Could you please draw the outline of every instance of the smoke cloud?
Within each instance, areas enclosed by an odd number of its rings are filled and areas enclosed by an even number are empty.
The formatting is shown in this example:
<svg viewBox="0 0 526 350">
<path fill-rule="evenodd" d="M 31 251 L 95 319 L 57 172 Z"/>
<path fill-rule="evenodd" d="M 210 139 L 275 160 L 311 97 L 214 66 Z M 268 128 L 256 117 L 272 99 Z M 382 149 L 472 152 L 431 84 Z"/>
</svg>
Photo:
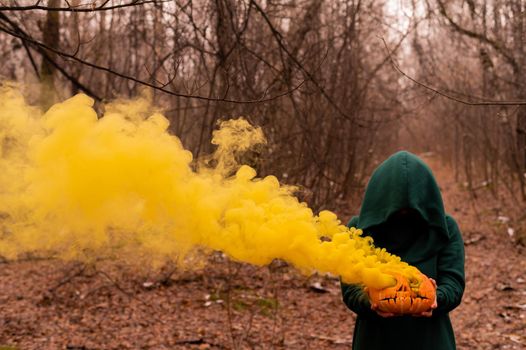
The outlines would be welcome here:
<svg viewBox="0 0 526 350">
<path fill-rule="evenodd" d="M 17 90 L 5 84 L 0 87 L 0 256 L 13 260 L 27 254 L 50 256 L 66 260 L 93 261 L 100 259 L 116 260 L 131 264 L 140 262 L 155 265 L 171 260 L 183 265 L 197 264 L 195 258 L 218 250 L 234 260 L 262 266 L 276 259 L 285 260 L 307 275 L 316 272 L 339 275 L 344 282 L 361 283 L 378 289 L 395 283 L 391 273 L 395 272 L 413 278 L 418 278 L 418 270 L 382 249 L 375 248 L 370 238 L 362 236 L 362 231 L 343 226 L 333 212 L 323 211 L 316 215 L 293 195 L 294 188 L 281 185 L 275 176 L 259 178 L 253 168 L 235 163 L 236 155 L 266 141 L 262 131 L 242 119 L 221 122 L 211 141 L 218 148 L 212 156 L 214 166 L 198 166 L 179 139 L 168 132 L 169 122 L 161 113 L 148 113 L 151 109 L 146 100 L 120 101 L 107 105 L 105 115 L 99 119 L 93 107 L 93 100 L 82 93 L 53 106 L 45 114 L 27 104 Z M 321 240 L 322 235 L 331 240 Z"/>
</svg>

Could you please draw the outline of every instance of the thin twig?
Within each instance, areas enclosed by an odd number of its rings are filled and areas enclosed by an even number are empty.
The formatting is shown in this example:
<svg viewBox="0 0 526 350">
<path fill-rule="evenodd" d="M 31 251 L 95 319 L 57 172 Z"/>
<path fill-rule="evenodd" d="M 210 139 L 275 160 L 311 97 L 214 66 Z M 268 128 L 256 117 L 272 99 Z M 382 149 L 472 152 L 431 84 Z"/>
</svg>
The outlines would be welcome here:
<svg viewBox="0 0 526 350">
<path fill-rule="evenodd" d="M 101 270 L 96 270 L 98 274 L 102 275 L 104 277 L 118 290 L 129 297 L 129 298 L 137 300 L 143 304 L 151 308 L 153 308 L 153 306 L 137 296 L 127 291 L 123 288 L 115 281 L 105 272 Z"/>
<path fill-rule="evenodd" d="M 72 6 L 64 7 L 51 7 L 39 5 L 19 6 L 0 6 L 0 11 L 36 11 L 34 10 L 53 12 L 87 12 L 108 11 L 127 7 L 144 5 L 149 4 L 155 4 L 162 1 L 158 0 L 146 0 L 142 1 L 134 0 L 130 2 L 123 4 L 105 7 L 109 0 L 100 5 L 95 7 L 88 8 L 84 8 Z"/>
<path fill-rule="evenodd" d="M 419 86 L 420 86 L 441 96 L 459 103 L 472 106 L 511 106 L 526 105 L 526 101 L 521 100 L 517 101 L 484 101 L 474 102 L 458 98 L 444 92 L 436 88 L 430 86 L 421 82 L 410 76 L 402 70 L 396 63 L 392 55 L 384 38 L 380 37 L 383 42 L 391 63 L 395 70 L 397 71 L 406 78 Z"/>
<path fill-rule="evenodd" d="M 70 74 L 61 66 L 54 60 L 51 57 L 41 46 L 35 45 L 28 40 L 24 40 L 25 37 L 29 37 L 19 26 L 8 17 L 4 13 L 0 12 L 0 22 L 3 21 L 9 25 L 13 30 L 7 28 L 0 24 L 0 30 L 18 38 L 22 41 L 24 46 L 26 47 L 26 44 L 31 44 L 40 55 L 48 62 L 52 65 L 65 77 L 74 85 L 81 90 L 85 92 L 92 97 L 98 101 L 103 99 L 90 89 L 83 85 L 78 79 L 74 77 Z M 27 52 L 31 61 L 33 61 L 32 57 L 28 48 L 27 47 Z M 33 66 L 37 75 L 40 79 L 36 65 Z"/>
<path fill-rule="evenodd" d="M 351 116 L 348 115 L 333 99 L 326 91 L 324 87 L 315 79 L 314 74 L 308 71 L 298 59 L 288 50 L 283 41 L 283 37 L 281 33 L 275 28 L 267 14 L 262 8 L 255 0 L 251 0 L 251 2 L 255 8 L 260 14 L 263 19 L 266 23 L 280 48 L 292 61 L 314 85 L 318 89 L 322 95 L 336 110 L 341 116 L 360 127 L 366 127 Z"/>
<path fill-rule="evenodd" d="M 237 104 L 254 104 L 272 101 L 291 94 L 300 88 L 305 83 L 305 79 L 301 81 L 291 89 L 266 98 L 264 95 L 257 99 L 251 100 L 237 100 L 225 98 L 217 98 L 198 95 L 179 93 L 134 77 L 126 74 L 115 71 L 107 67 L 101 66 L 91 62 L 81 59 L 76 56 L 51 47 L 35 39 L 24 33 L 18 31 L 14 31 L 4 27 L 0 27 L 0 31 L 18 38 L 39 48 L 44 49 L 56 54 L 62 58 L 74 61 L 97 70 L 103 71 L 127 80 L 132 81 L 138 84 L 149 87 L 168 94 L 179 97 L 217 102 L 221 102 Z M 51 62 L 53 64 L 65 75 L 71 80 L 72 78 L 62 67 L 58 67 L 57 63 Z M 1 18 L 10 22 L 5 15 L 0 12 Z M 38 51 L 44 56 L 45 52 L 41 50 Z M 47 56 L 46 60 L 50 60 Z"/>
<path fill-rule="evenodd" d="M 88 265 L 82 263 L 78 263 L 68 270 L 65 276 L 56 284 L 48 289 L 47 292 L 53 295 L 55 294 L 56 290 L 65 285 L 71 282 L 74 278 L 79 276 L 82 275 L 88 266 Z M 70 271 L 75 271 L 73 272 Z"/>
</svg>

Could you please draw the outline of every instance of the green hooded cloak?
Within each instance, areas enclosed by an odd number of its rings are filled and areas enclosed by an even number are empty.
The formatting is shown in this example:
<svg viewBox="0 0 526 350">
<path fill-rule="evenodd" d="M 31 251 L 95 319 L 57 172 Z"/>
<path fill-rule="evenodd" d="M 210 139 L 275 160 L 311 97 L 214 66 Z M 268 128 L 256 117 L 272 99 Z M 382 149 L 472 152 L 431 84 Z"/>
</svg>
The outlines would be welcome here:
<svg viewBox="0 0 526 350">
<path fill-rule="evenodd" d="M 445 350 L 455 349 L 455 339 L 448 313 L 460 304 L 465 285 L 464 272 L 464 246 L 460 231 L 454 219 L 445 213 L 440 191 L 429 167 L 416 156 L 403 150 L 391 156 L 375 170 L 367 186 L 359 216 L 352 218 L 348 226 L 363 229 L 364 234 L 373 237 L 376 246 L 385 248 L 390 252 L 398 255 L 405 261 L 417 267 L 425 274 L 437 282 L 437 307 L 431 317 L 402 316 L 383 318 L 370 309 L 370 302 L 361 285 L 352 285 L 342 284 L 342 293 L 344 302 L 357 316 L 353 339 L 353 349 L 364 349 Z"/>
</svg>

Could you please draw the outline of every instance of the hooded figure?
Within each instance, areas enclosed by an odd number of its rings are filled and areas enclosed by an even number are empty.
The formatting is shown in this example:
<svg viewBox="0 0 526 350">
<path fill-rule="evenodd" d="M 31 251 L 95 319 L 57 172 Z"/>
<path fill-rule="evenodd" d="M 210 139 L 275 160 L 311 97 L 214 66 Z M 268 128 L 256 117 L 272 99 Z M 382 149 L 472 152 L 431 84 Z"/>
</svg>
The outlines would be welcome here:
<svg viewBox="0 0 526 350">
<path fill-rule="evenodd" d="M 454 334 L 448 313 L 460 304 L 465 285 L 464 272 L 464 246 L 460 231 L 454 219 L 445 213 L 440 191 L 431 171 L 425 163 L 416 156 L 408 152 L 402 151 L 393 155 L 381 164 L 374 172 L 367 186 L 359 216 L 352 218 L 348 226 L 363 229 L 365 235 L 372 236 L 375 245 L 401 257 L 403 261 L 415 266 L 423 273 L 437 282 L 437 308 L 433 310 L 430 317 L 402 316 L 383 317 L 372 309 L 369 299 L 362 286 L 342 284 L 343 299 L 348 308 L 357 314 L 353 340 L 353 349 L 451 350 L 456 348 Z"/>
</svg>

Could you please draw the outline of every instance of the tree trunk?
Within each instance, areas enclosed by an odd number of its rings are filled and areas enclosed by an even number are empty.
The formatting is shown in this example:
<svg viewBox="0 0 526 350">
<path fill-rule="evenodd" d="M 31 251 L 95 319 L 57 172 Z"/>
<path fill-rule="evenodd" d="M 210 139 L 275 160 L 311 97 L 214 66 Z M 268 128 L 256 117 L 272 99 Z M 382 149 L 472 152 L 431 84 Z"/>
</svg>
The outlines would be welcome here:
<svg viewBox="0 0 526 350">
<path fill-rule="evenodd" d="M 56 92 L 54 84 L 54 78 L 55 68 L 47 59 L 43 58 L 41 65 L 41 71 L 40 75 L 41 79 L 40 104 L 43 110 L 47 110 L 52 105 L 56 102 Z M 42 29 L 43 35 L 43 41 L 46 46 L 53 47 L 58 47 L 60 38 L 59 28 L 60 20 L 60 12 L 56 11 L 48 11 L 46 15 L 46 21 Z M 60 7 L 60 1 L 58 0 L 48 0 L 48 7 Z M 48 52 L 49 57 L 53 58 L 54 54 Z"/>
</svg>

